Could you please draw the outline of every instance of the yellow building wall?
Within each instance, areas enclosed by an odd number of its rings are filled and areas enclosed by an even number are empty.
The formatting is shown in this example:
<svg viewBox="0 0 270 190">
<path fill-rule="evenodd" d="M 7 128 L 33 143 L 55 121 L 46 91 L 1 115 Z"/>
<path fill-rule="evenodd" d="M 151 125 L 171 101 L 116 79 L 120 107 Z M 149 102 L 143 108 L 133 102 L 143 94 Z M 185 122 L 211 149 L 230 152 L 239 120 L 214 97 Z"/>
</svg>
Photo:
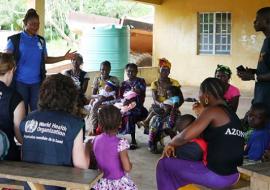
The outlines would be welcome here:
<svg viewBox="0 0 270 190">
<path fill-rule="evenodd" d="M 163 0 L 162 5 L 156 5 L 155 16 L 153 46 L 153 65 L 158 66 L 157 60 L 161 57 L 165 57 L 172 62 L 171 77 L 177 79 L 183 85 L 198 85 L 207 77 L 214 76 L 214 72 L 217 64 L 223 64 L 228 66 L 232 69 L 232 73 L 231 83 L 242 89 L 252 90 L 254 86 L 254 82 L 242 82 L 236 75 L 236 67 L 240 65 L 256 68 L 260 50 L 265 36 L 261 33 L 256 33 L 253 27 L 253 22 L 255 18 L 257 10 L 262 7 L 270 6 L 270 0 L 216 0 Z M 197 14 L 200 12 L 231 12 L 232 16 L 232 42 L 231 55 L 197 55 L 197 32 Z"/>
</svg>

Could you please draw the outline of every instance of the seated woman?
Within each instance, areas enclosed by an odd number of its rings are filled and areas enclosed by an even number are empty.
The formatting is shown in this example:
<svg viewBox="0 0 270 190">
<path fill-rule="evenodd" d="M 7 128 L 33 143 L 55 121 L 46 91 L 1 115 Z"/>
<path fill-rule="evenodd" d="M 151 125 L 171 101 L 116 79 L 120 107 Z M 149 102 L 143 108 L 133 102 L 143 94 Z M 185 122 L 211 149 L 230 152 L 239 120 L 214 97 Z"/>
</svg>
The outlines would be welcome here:
<svg viewBox="0 0 270 190">
<path fill-rule="evenodd" d="M 157 185 L 159 190 L 174 190 L 189 184 L 198 184 L 206 187 L 219 189 L 229 187 L 238 181 L 239 177 L 237 166 L 241 165 L 243 160 L 244 142 L 244 134 L 241 128 L 241 123 L 234 111 L 227 107 L 223 98 L 224 96 L 225 90 L 224 86 L 220 80 L 216 78 L 207 78 L 201 83 L 200 88 L 199 98 L 205 108 L 198 118 L 179 134 L 173 138 L 169 144 L 165 147 L 163 157 L 158 163 L 156 173 Z M 203 137 L 208 145 L 207 156 L 206 160 L 207 162 L 206 166 L 202 161 L 197 162 L 173 158 L 175 152 L 175 148 L 182 145 L 199 136 L 203 132 Z"/>
<path fill-rule="evenodd" d="M 152 95 L 154 102 L 154 103 L 151 108 L 147 117 L 144 121 L 138 123 L 139 125 L 147 128 L 149 127 L 149 123 L 151 119 L 155 114 L 155 113 L 152 108 L 156 108 L 158 109 L 162 103 L 162 102 L 168 98 L 167 91 L 167 89 L 171 86 L 175 86 L 179 88 L 179 102 L 178 106 L 180 107 L 183 104 L 184 100 L 182 92 L 180 88 L 181 87 L 178 81 L 173 79 L 169 77 L 171 66 L 171 64 L 167 59 L 164 58 L 160 59 L 159 58 L 160 75 L 158 80 L 154 81 L 151 85 Z"/>
<path fill-rule="evenodd" d="M 215 77 L 219 79 L 224 82 L 225 86 L 225 92 L 224 97 L 230 107 L 236 112 L 238 107 L 239 100 L 240 94 L 240 90 L 236 87 L 230 84 L 229 83 L 230 78 L 232 73 L 229 67 L 222 65 L 217 65 L 217 67 L 215 73 Z"/>
<path fill-rule="evenodd" d="M 105 61 L 100 64 L 100 76 L 96 77 L 93 82 L 93 89 L 92 94 L 95 95 L 99 94 L 100 90 L 105 88 L 106 82 L 107 81 L 112 81 L 118 88 L 119 86 L 119 81 L 117 77 L 113 76 L 110 75 L 111 67 L 111 63 L 109 61 Z"/>
<path fill-rule="evenodd" d="M 82 70 L 81 67 L 83 63 L 83 58 L 81 54 L 77 53 L 75 53 L 75 57 L 76 58 L 72 59 L 72 69 L 64 71 L 64 75 L 71 77 L 74 82 L 79 93 L 78 102 L 78 107 L 81 108 L 89 102 L 85 96 L 85 93 L 87 89 L 88 85 L 88 82 L 90 78 L 88 73 Z"/>
<path fill-rule="evenodd" d="M 77 90 L 71 78 L 60 74 L 48 76 L 41 86 L 39 101 L 39 110 L 31 113 L 20 123 L 20 130 L 23 137 L 22 154 L 22 160 L 28 162 L 32 162 L 44 164 L 76 167 L 86 169 L 89 167 L 90 159 L 89 160 L 90 150 L 83 142 L 83 133 L 84 121 L 73 115 L 77 96 Z"/>
<path fill-rule="evenodd" d="M 114 83 L 116 87 L 116 97 L 118 97 L 119 85 L 119 81 L 117 77 L 113 76 L 110 75 L 111 68 L 111 64 L 109 61 L 105 61 L 100 64 L 100 76 L 96 77 L 93 82 L 93 88 L 92 95 L 96 95 L 100 94 L 100 92 L 105 86 L 107 81 L 110 81 Z M 111 96 L 107 97 L 101 96 L 103 97 L 100 97 L 98 102 L 94 105 L 90 112 L 89 116 L 87 119 L 87 124 L 86 122 L 87 127 L 86 128 L 90 129 L 90 135 L 96 135 L 95 133 L 95 129 L 97 129 L 98 125 L 98 121 L 97 112 L 100 105 L 105 101 L 109 101 L 115 99 L 115 96 Z"/>
<path fill-rule="evenodd" d="M 0 129 L 7 135 L 10 144 L 10 148 L 7 155 L 4 159 L 7 160 L 20 161 L 20 151 L 14 140 L 14 136 L 22 144 L 22 138 L 20 134 L 19 127 L 20 122 L 25 116 L 25 108 L 22 96 L 12 88 L 10 86 L 15 68 L 15 61 L 12 54 L 6 53 L 0 53 L 0 111 Z"/>
<path fill-rule="evenodd" d="M 218 65 L 216 70 L 215 73 L 215 77 L 221 80 L 225 86 L 225 91 L 224 98 L 226 101 L 226 102 L 231 109 L 236 112 L 238 107 L 239 102 L 240 92 L 238 88 L 230 84 L 229 85 L 229 80 L 231 77 L 232 72 L 231 71 L 229 67 L 221 65 Z M 195 103 L 193 105 L 193 109 L 196 115 L 198 115 L 202 112 L 203 108 L 203 106 L 195 99 L 193 99 Z M 189 98 L 187 98 L 190 100 L 193 100 Z"/>
<path fill-rule="evenodd" d="M 127 134 L 131 134 L 131 142 L 130 149 L 135 149 L 137 148 L 137 144 L 135 136 L 135 126 L 138 121 L 141 121 L 147 117 L 148 112 L 144 106 L 143 105 L 145 100 L 146 86 L 145 80 L 142 78 L 137 77 L 138 69 L 137 65 L 133 63 L 128 63 L 130 64 L 127 64 L 125 69 L 127 74 L 128 79 L 127 80 L 122 82 L 120 89 L 120 98 L 124 98 L 125 93 L 130 92 L 128 91 L 133 91 L 137 94 L 136 99 L 136 105 L 134 108 L 123 114 L 122 123 L 122 127 L 120 131 L 122 133 Z"/>
</svg>

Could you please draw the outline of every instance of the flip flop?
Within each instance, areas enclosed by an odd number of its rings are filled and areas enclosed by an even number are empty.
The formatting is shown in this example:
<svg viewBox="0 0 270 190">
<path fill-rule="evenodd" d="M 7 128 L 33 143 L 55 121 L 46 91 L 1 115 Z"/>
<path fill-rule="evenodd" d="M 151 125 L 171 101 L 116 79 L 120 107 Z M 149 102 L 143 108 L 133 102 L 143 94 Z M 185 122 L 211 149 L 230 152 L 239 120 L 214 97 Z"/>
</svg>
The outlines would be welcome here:
<svg viewBox="0 0 270 190">
<path fill-rule="evenodd" d="M 129 150 L 130 148 L 130 150 L 134 150 L 138 148 L 137 145 L 138 144 L 131 143 L 130 146 Z"/>
<path fill-rule="evenodd" d="M 143 121 L 141 121 L 137 122 L 138 129 L 139 128 L 144 127 L 144 129 L 146 125 L 145 124 Z"/>
</svg>

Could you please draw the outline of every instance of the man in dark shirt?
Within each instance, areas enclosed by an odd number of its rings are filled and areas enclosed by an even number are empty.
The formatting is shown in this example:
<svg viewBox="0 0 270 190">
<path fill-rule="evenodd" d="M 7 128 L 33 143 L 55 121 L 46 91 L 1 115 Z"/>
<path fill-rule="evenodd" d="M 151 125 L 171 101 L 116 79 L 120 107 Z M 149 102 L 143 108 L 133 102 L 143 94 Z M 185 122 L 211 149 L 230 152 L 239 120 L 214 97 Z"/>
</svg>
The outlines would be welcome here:
<svg viewBox="0 0 270 190">
<path fill-rule="evenodd" d="M 263 103 L 268 106 L 268 110 L 270 111 L 270 56 L 270 7 L 266 7 L 262 8 L 257 11 L 256 18 L 254 22 L 254 27 L 257 33 L 259 31 L 263 32 L 266 37 L 263 44 L 258 62 L 257 69 L 245 68 L 239 69 L 237 73 L 240 78 L 244 81 L 255 80 L 255 86 L 253 104 L 256 103 Z"/>
</svg>

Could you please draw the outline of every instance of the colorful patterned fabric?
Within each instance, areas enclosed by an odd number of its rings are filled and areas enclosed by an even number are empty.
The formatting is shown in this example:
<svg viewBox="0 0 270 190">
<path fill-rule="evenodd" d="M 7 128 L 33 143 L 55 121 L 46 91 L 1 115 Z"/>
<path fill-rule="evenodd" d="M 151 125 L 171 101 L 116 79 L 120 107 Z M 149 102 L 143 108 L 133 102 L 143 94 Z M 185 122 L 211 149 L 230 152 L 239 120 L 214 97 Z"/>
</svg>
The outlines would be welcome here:
<svg viewBox="0 0 270 190">
<path fill-rule="evenodd" d="M 167 99 L 167 89 L 165 89 L 162 87 L 161 86 L 159 80 L 157 80 L 151 83 L 151 87 L 150 87 L 152 91 L 157 91 L 157 93 L 158 99 L 156 99 L 160 102 L 162 102 Z M 181 86 L 177 80 L 170 78 L 171 87 L 172 86 L 181 87 Z"/>
<path fill-rule="evenodd" d="M 176 119 L 180 114 L 180 113 L 177 109 L 173 109 L 170 113 L 170 114 L 166 116 L 156 115 L 151 118 L 149 125 L 150 128 L 149 133 L 149 139 L 148 143 L 150 148 L 157 145 L 155 144 L 167 135 L 165 131 L 165 130 L 170 129 L 173 131 L 175 130 L 174 127 L 174 126 Z"/>
<path fill-rule="evenodd" d="M 222 65 L 217 65 L 216 72 L 221 72 L 229 76 L 230 77 L 232 73 L 230 68 L 228 66 Z"/>
<path fill-rule="evenodd" d="M 171 69 L 171 64 L 166 58 L 163 58 L 159 59 L 159 66 L 160 68 L 165 67 L 169 67 L 167 68 Z"/>
<path fill-rule="evenodd" d="M 123 176 L 121 179 L 115 180 L 110 180 L 105 178 L 101 178 L 98 182 L 93 188 L 96 190 L 137 190 L 137 188 L 133 181 L 132 181 L 128 175 L 125 175 L 127 176 Z"/>
<path fill-rule="evenodd" d="M 128 139 L 121 139 L 119 142 L 118 146 L 117 147 L 117 151 L 119 152 L 129 149 L 130 146 L 127 140 Z"/>
</svg>

